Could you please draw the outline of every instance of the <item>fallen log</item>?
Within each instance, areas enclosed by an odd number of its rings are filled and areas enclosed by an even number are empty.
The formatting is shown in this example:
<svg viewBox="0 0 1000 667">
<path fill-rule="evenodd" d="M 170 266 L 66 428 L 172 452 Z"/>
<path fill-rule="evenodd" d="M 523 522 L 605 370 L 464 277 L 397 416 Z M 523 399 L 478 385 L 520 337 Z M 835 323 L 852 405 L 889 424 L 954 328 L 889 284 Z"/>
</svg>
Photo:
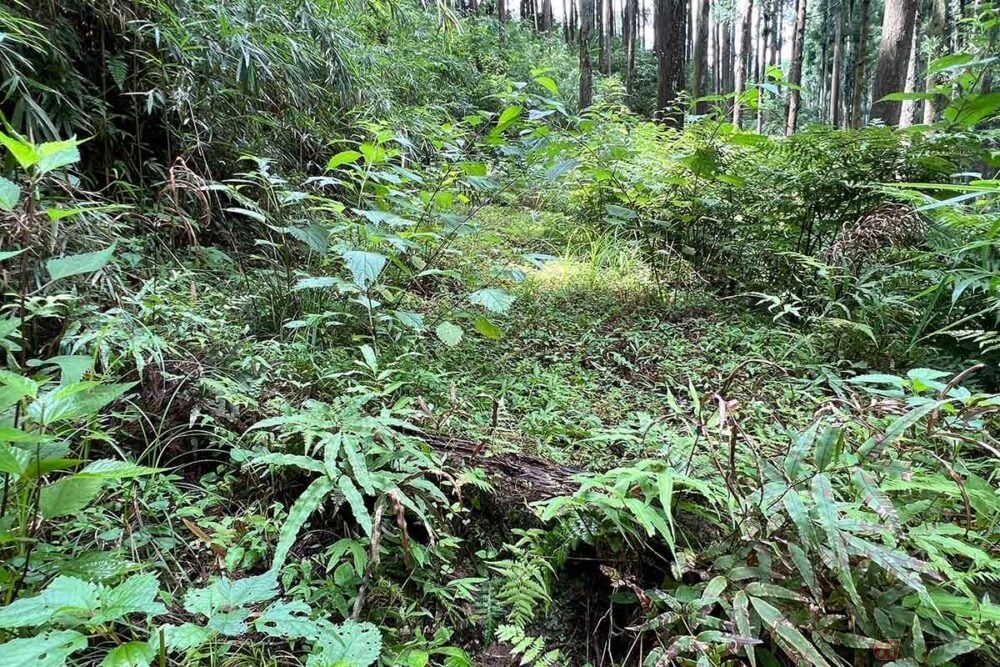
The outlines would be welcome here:
<svg viewBox="0 0 1000 667">
<path fill-rule="evenodd" d="M 526 503 L 571 494 L 579 488 L 579 482 L 574 479 L 577 475 L 587 472 L 582 469 L 552 462 L 537 456 L 516 452 L 487 453 L 485 444 L 442 434 L 424 433 L 420 437 L 435 450 L 445 455 L 447 462 L 458 462 L 463 466 L 484 469 L 498 492 L 507 497 L 515 497 Z"/>
</svg>

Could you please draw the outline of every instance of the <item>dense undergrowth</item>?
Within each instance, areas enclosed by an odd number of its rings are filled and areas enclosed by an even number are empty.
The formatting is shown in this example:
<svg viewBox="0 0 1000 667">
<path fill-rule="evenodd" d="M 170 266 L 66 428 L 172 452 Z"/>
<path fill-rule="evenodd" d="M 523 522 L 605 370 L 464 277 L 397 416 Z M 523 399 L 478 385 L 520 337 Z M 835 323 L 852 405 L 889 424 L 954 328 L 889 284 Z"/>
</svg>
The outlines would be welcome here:
<svg viewBox="0 0 1000 667">
<path fill-rule="evenodd" d="M 811 127 L 784 140 L 739 130 L 714 113 L 670 131 L 626 111 L 619 81 L 602 80 L 598 105 L 575 112 L 573 60 L 561 43 L 511 24 L 370 3 L 367 11 L 324 3 L 80 2 L 0 8 L 0 69 L 7 80 L 0 203 L 0 471 L 4 476 L 0 520 L 0 663 L 7 665 L 502 665 L 860 665 L 886 658 L 904 665 L 992 664 L 1000 660 L 1000 499 L 998 488 L 1000 186 L 995 179 L 997 103 L 974 91 L 991 60 L 982 53 L 953 54 L 938 65 L 949 95 L 940 124 L 901 131 L 879 126 L 850 131 Z"/>
</svg>

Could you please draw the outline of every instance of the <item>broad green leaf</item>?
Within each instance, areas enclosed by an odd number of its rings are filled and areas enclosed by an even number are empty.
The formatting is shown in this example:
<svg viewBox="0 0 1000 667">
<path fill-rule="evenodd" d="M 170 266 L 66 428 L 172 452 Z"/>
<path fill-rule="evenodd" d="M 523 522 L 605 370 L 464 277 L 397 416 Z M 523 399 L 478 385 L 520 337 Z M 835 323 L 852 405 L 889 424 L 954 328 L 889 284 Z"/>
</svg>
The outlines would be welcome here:
<svg viewBox="0 0 1000 667">
<path fill-rule="evenodd" d="M 476 330 L 485 337 L 491 340 L 498 340 L 503 338 L 503 331 L 487 318 L 480 317 L 476 319 L 474 325 Z"/>
<path fill-rule="evenodd" d="M 101 663 L 101 667 L 149 667 L 157 657 L 155 652 L 148 642 L 140 641 L 131 641 L 120 645 L 111 650 Z"/>
<path fill-rule="evenodd" d="M 74 164 L 80 160 L 80 153 L 78 147 L 82 142 L 71 138 L 71 140 L 59 141 L 42 143 L 36 147 L 38 157 L 37 168 L 40 173 L 47 173 L 69 165 Z"/>
<path fill-rule="evenodd" d="M 301 493 L 290 509 L 287 517 L 280 531 L 271 567 L 271 572 L 280 572 L 290 551 L 296 540 L 301 529 L 308 519 L 320 506 L 334 488 L 333 482 L 327 475 L 316 479 Z"/>
<path fill-rule="evenodd" d="M 781 647 L 789 656 L 794 663 L 811 665 L 815 667 L 829 667 L 829 663 L 825 660 L 815 647 L 779 610 L 768 603 L 758 598 L 750 597 L 750 601 L 754 609 L 771 632 Z"/>
<path fill-rule="evenodd" d="M 835 462 L 839 457 L 843 441 L 843 430 L 839 427 L 828 427 L 823 432 L 818 439 L 816 445 L 814 453 L 814 464 L 818 470 L 823 471 L 831 462 Z"/>
<path fill-rule="evenodd" d="M 521 115 L 523 110 L 517 105 L 508 107 L 501 113 L 494 131 L 496 133 L 501 132 L 515 122 Z"/>
<path fill-rule="evenodd" d="M 558 95 L 559 93 L 558 87 L 555 81 L 551 78 L 547 76 L 539 76 L 534 79 L 536 83 L 537 83 L 548 91 L 553 95 Z"/>
<path fill-rule="evenodd" d="M 130 614 L 141 614 L 147 617 L 157 616 L 166 613 L 166 607 L 155 599 L 159 592 L 160 586 L 157 576 L 152 573 L 144 573 L 131 576 L 119 585 L 103 591 L 100 596 L 100 612 L 92 618 L 94 623 L 105 623 L 113 621 L 120 621 Z"/>
<path fill-rule="evenodd" d="M 463 336 L 463 332 L 461 328 L 454 324 L 449 322 L 441 322 L 435 329 L 436 336 L 448 347 L 454 347 L 459 344 Z"/>
<path fill-rule="evenodd" d="M 819 425 L 818 421 L 812 423 L 809 428 L 798 437 L 786 456 L 784 465 L 786 473 L 791 480 L 796 480 L 802 469 L 802 464 L 805 460 L 816 438 Z"/>
<path fill-rule="evenodd" d="M 354 284 L 362 290 L 367 290 L 377 279 L 385 267 L 388 260 L 386 256 L 376 253 L 354 250 L 343 252 L 342 258 L 351 274 Z"/>
<path fill-rule="evenodd" d="M 93 273 L 103 268 L 111 259 L 116 248 L 116 243 L 103 250 L 49 260 L 45 265 L 52 281 L 87 273 Z"/>
<path fill-rule="evenodd" d="M 474 304 L 479 305 L 492 312 L 499 313 L 506 313 L 515 300 L 515 297 L 505 290 L 501 288 L 488 288 L 479 290 L 469 295 L 469 301 Z"/>
<path fill-rule="evenodd" d="M 332 170 L 343 165 L 353 163 L 362 157 L 362 153 L 354 150 L 346 150 L 338 153 L 331 157 L 326 166 L 326 170 Z"/>
<path fill-rule="evenodd" d="M 201 646 L 211 639 L 216 634 L 213 630 L 187 622 L 179 625 L 166 624 L 160 627 L 164 636 L 164 642 L 169 650 L 181 653 L 185 653 Z M 158 632 L 154 637 L 154 649 L 159 650 Z"/>
<path fill-rule="evenodd" d="M 76 513 L 83 509 L 100 493 L 103 483 L 101 479 L 74 475 L 67 477 L 63 477 L 56 481 L 41 488 L 39 499 L 39 509 L 43 518 L 50 519 Z"/>
<path fill-rule="evenodd" d="M 39 160 L 39 156 L 35 146 L 26 140 L 8 135 L 0 130 L 0 143 L 8 149 L 23 169 L 27 169 L 36 164 Z"/>
<path fill-rule="evenodd" d="M 33 637 L 14 639 L 0 645 L 0 665 L 7 667 L 64 667 L 70 655 L 87 647 L 87 637 L 70 629 L 56 632 L 45 632 Z"/>
<path fill-rule="evenodd" d="M 262 634 L 273 637 L 278 637 L 286 640 L 302 638 L 313 640 L 317 638 L 321 631 L 318 623 L 310 619 L 311 609 L 306 603 L 300 600 L 287 601 L 276 601 L 266 608 L 254 622 L 254 628 Z"/>
<path fill-rule="evenodd" d="M 20 198 L 21 191 L 20 186 L 0 175 L 0 210 L 11 211 L 16 207 Z M 0 260 L 5 259 L 4 255 L 11 256 L 7 253 L 0 253 Z"/>
<path fill-rule="evenodd" d="M 934 74 L 955 68 L 962 67 L 975 60 L 975 56 L 970 53 L 954 53 L 932 60 L 927 68 L 928 74 Z"/>
</svg>

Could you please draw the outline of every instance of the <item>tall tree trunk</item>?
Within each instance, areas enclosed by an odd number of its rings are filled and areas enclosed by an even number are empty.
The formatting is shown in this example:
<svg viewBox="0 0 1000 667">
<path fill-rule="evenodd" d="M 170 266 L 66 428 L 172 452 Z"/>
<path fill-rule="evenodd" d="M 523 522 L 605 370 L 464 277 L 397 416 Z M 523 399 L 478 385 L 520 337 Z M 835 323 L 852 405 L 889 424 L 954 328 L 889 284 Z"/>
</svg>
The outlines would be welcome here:
<svg viewBox="0 0 1000 667">
<path fill-rule="evenodd" d="M 625 44 L 626 54 L 626 90 L 630 100 L 634 97 L 634 70 L 636 43 L 638 0 L 625 0 L 625 13 L 622 27 Z"/>
<path fill-rule="evenodd" d="M 756 120 L 756 130 L 758 134 L 763 134 L 764 110 L 767 91 L 762 86 L 766 72 L 766 62 L 770 12 L 762 1 L 758 6 L 756 25 L 756 47 L 755 80 L 758 85 L 758 94 Z"/>
<path fill-rule="evenodd" d="M 569 45 L 572 41 L 569 6 L 568 5 L 568 0 L 562 0 L 563 16 L 563 27 L 564 41 Z"/>
<path fill-rule="evenodd" d="M 920 41 L 922 9 L 918 2 L 915 14 L 906 72 L 904 88 L 904 92 L 911 93 L 916 92 L 917 78 L 917 71 L 920 58 Z M 900 107 L 899 127 L 908 127 L 913 124 L 917 105 L 916 100 L 904 100 Z"/>
<path fill-rule="evenodd" d="M 902 92 L 905 86 L 908 58 L 911 47 L 917 0 L 886 0 L 882 26 L 882 33 L 874 81 L 871 116 L 880 118 L 888 125 L 898 125 L 901 111 L 901 102 L 881 99 L 886 95 Z"/>
<path fill-rule="evenodd" d="M 846 0 L 841 0 L 834 19 L 833 55 L 832 70 L 830 88 L 830 116 L 833 127 L 837 128 L 841 127 L 842 116 L 841 109 L 842 73 L 843 45 L 843 25 Z"/>
<path fill-rule="evenodd" d="M 658 63 L 657 110 L 663 123 L 674 128 L 683 126 L 684 111 L 676 106 L 679 94 L 685 86 L 684 52 L 687 5 L 686 0 L 656 0 L 656 10 L 654 24 L 657 39 Z"/>
<path fill-rule="evenodd" d="M 948 0 L 932 0 L 931 13 L 928 29 L 930 46 L 930 53 L 928 63 L 928 72 L 925 78 L 925 92 L 931 92 L 937 85 L 935 74 L 931 73 L 929 66 L 933 59 L 941 55 L 946 45 L 948 29 Z M 926 99 L 923 105 L 923 123 L 930 125 L 936 121 L 937 105 L 935 99 Z"/>
<path fill-rule="evenodd" d="M 613 16 L 611 7 L 612 3 L 611 0 L 598 0 L 600 33 L 600 71 L 605 75 L 610 75 L 611 71 L 611 62 L 610 25 Z"/>
<path fill-rule="evenodd" d="M 753 0 L 739 0 L 737 4 L 737 23 L 735 48 L 736 54 L 735 58 L 734 89 L 735 96 L 733 101 L 732 122 L 737 127 L 741 127 L 742 99 L 748 74 L 747 69 L 748 52 L 750 48 L 750 28 Z"/>
<path fill-rule="evenodd" d="M 721 82 L 720 93 L 725 95 L 733 91 L 734 62 L 733 35 L 733 20 L 727 19 L 722 23 L 721 30 L 722 49 L 721 54 Z"/>
<path fill-rule="evenodd" d="M 607 74 L 604 67 L 607 50 L 606 33 L 604 27 L 604 10 L 605 0 L 595 0 L 594 28 L 597 32 L 598 50 L 598 69 L 602 74 Z"/>
<path fill-rule="evenodd" d="M 789 75 L 790 92 L 786 119 L 785 134 L 790 135 L 796 131 L 798 119 L 801 96 L 798 88 L 801 84 L 805 29 L 807 10 L 807 0 L 798 0 L 796 8 L 796 20 L 793 38 L 792 58 Z"/>
<path fill-rule="evenodd" d="M 591 32 L 594 22 L 594 0 L 580 0 L 579 58 L 580 79 L 579 84 L 579 107 L 581 111 L 591 107 L 592 101 L 593 75 L 590 54 L 590 42 Z"/>
<path fill-rule="evenodd" d="M 861 0 L 861 12 L 856 45 L 856 54 L 854 68 L 852 100 L 851 127 L 856 129 L 860 128 L 868 45 L 870 0 Z"/>
<path fill-rule="evenodd" d="M 710 11 L 709 0 L 694 0 L 695 4 L 696 16 L 693 67 L 692 94 L 693 98 L 697 99 L 708 95 L 708 57 L 709 35 L 709 17 Z M 708 101 L 696 102 L 696 113 L 705 115 L 708 111 Z"/>
<path fill-rule="evenodd" d="M 783 26 L 784 0 L 774 0 L 774 4 L 771 14 L 771 23 L 769 35 L 769 42 L 767 62 L 769 66 L 777 65 L 779 57 L 778 44 Z"/>
</svg>

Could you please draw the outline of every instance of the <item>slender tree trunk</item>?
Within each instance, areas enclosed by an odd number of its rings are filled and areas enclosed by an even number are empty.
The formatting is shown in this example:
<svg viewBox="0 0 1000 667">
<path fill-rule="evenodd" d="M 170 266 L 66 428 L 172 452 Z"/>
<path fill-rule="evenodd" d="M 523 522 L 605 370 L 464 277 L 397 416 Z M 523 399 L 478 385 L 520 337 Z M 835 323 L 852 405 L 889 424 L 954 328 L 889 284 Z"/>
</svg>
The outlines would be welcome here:
<svg viewBox="0 0 1000 667">
<path fill-rule="evenodd" d="M 937 85 L 936 76 L 930 72 L 929 66 L 931 61 L 942 54 L 946 43 L 948 30 L 948 0 L 932 0 L 930 21 L 928 27 L 930 47 L 930 54 L 928 62 L 928 72 L 925 78 L 925 92 L 931 92 Z M 938 108 L 935 99 L 926 99 L 923 105 L 923 123 L 929 125 L 935 122 Z"/>
<path fill-rule="evenodd" d="M 734 65 L 733 32 L 733 23 L 731 19 L 727 19 L 722 24 L 721 81 L 721 86 L 720 93 L 727 94 L 733 91 Z"/>
<path fill-rule="evenodd" d="M 664 124 L 673 127 L 682 127 L 684 118 L 684 110 L 677 107 L 678 97 L 685 85 L 684 51 L 685 50 L 686 0 L 656 0 L 655 29 L 657 38 L 658 62 L 657 110 Z"/>
<path fill-rule="evenodd" d="M 772 66 L 777 65 L 779 56 L 778 47 L 783 22 L 784 0 L 774 0 L 774 5 L 771 14 L 771 22 L 769 34 L 769 50 L 767 60 L 768 66 Z"/>
<path fill-rule="evenodd" d="M 905 93 L 912 93 L 916 91 L 917 81 L 917 71 L 920 58 L 920 40 L 922 12 L 919 2 L 916 9 L 907 65 L 904 89 Z M 917 105 L 916 100 L 904 100 L 901 105 L 899 127 L 908 127 L 913 124 Z"/>
<path fill-rule="evenodd" d="M 598 0 L 598 5 L 600 13 L 600 70 L 605 75 L 610 75 L 611 71 L 611 55 L 610 32 L 610 25 L 613 17 L 611 5 L 611 0 Z"/>
<path fill-rule="evenodd" d="M 709 17 L 710 11 L 709 0 L 694 0 L 697 20 L 695 30 L 692 94 L 693 98 L 697 99 L 708 95 L 708 57 L 709 35 Z M 696 113 L 705 115 L 708 111 L 708 101 L 696 102 Z"/>
<path fill-rule="evenodd" d="M 807 0 L 797 0 L 796 19 L 793 41 L 792 57 L 789 75 L 790 92 L 786 120 L 785 135 L 791 135 L 796 131 L 798 119 L 801 96 L 798 88 L 801 84 L 802 76 L 802 69 L 805 29 L 807 10 Z"/>
<path fill-rule="evenodd" d="M 856 55 L 854 68 L 851 121 L 851 127 L 856 129 L 861 127 L 862 106 L 867 56 L 869 27 L 870 0 L 861 0 L 861 13 L 856 46 Z"/>
<path fill-rule="evenodd" d="M 579 107 L 581 111 L 591 107 L 592 101 L 593 75 L 590 54 L 590 42 L 591 32 L 594 22 L 594 0 L 580 0 L 579 58 L 580 79 L 579 84 Z"/>
<path fill-rule="evenodd" d="M 888 125 L 898 125 L 901 111 L 901 102 L 881 99 L 887 95 L 902 92 L 905 86 L 908 58 L 912 41 L 917 0 L 886 0 L 885 10 L 882 24 L 882 32 L 873 90 L 871 117 L 879 117 Z"/>
<path fill-rule="evenodd" d="M 767 93 L 762 85 L 766 74 L 766 65 L 770 12 L 767 6 L 762 1 L 758 7 L 756 34 L 756 49 L 755 80 L 758 85 L 757 91 L 758 95 L 756 119 L 756 130 L 758 134 L 763 134 L 764 116 L 764 110 Z"/>
<path fill-rule="evenodd" d="M 831 82 L 830 87 L 830 116 L 833 127 L 837 128 L 841 127 L 842 116 L 841 109 L 842 69 L 843 47 L 843 30 L 844 12 L 846 5 L 846 0 L 841 0 L 834 18 L 834 28 Z"/>
<path fill-rule="evenodd" d="M 605 0 L 596 0 L 595 5 L 594 26 L 597 32 L 598 50 L 598 70 L 603 74 L 609 73 L 604 69 L 607 52 L 607 48 L 606 33 L 604 23 L 604 12 Z"/>
<path fill-rule="evenodd" d="M 634 72 L 636 43 L 638 0 L 625 0 L 625 14 L 623 24 L 623 33 L 626 51 L 626 90 L 630 100 L 632 100 L 634 93 Z"/>
<path fill-rule="evenodd" d="M 569 6 L 568 5 L 568 0 L 562 0 L 563 16 L 563 25 L 564 41 L 569 45 L 572 41 Z"/>
<path fill-rule="evenodd" d="M 750 37 L 750 28 L 753 0 L 738 0 L 737 5 L 735 44 L 734 93 L 732 121 L 736 127 L 741 127 L 742 100 L 748 75 L 747 68 L 747 58 L 750 47 L 749 41 Z"/>
</svg>

